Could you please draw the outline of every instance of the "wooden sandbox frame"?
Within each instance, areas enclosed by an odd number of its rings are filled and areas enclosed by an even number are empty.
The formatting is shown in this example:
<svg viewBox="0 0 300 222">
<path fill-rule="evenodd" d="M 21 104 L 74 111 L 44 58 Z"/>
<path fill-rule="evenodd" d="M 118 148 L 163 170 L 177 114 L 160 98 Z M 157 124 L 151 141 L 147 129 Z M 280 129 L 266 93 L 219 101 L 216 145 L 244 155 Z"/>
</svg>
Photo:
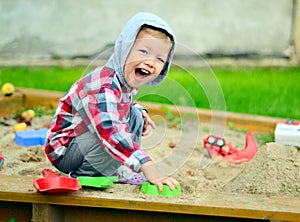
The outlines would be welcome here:
<svg viewBox="0 0 300 222">
<path fill-rule="evenodd" d="M 0 175 L 0 221 L 9 221 L 10 218 L 14 218 L 18 221 L 53 221 L 57 222 L 62 221 L 177 221 L 254 221 L 258 220 L 275 221 L 300 221 L 300 198 L 295 198 L 238 194 L 214 193 L 209 192 L 201 194 L 201 198 L 197 200 L 198 204 L 190 203 L 194 200 L 182 200 L 182 203 L 171 203 L 163 198 L 158 200 L 148 201 L 136 197 L 123 199 L 97 197 L 87 194 L 83 195 L 80 191 L 70 194 L 45 195 L 36 192 L 32 185 L 35 178 L 30 177 L 8 176 Z M 50 91 L 18 88 L 15 94 L 10 97 L 4 97 L 0 96 L 0 116 L 8 115 L 24 107 L 45 106 L 45 107 L 56 106 L 58 99 L 63 96 L 63 93 Z M 226 113 L 226 122 L 230 122 L 238 128 L 246 128 L 254 132 L 269 132 L 274 130 L 276 123 L 280 121 L 285 121 L 283 119 L 263 117 L 231 113 Z M 202 122 L 210 122 L 212 119 L 212 112 L 207 110 L 197 109 L 196 113 Z M 149 103 L 143 103 L 150 113 L 165 114 L 160 105 Z M 187 108 L 176 108 L 168 106 L 174 112 L 195 113 L 195 109 Z M 224 121 L 224 113 L 220 112 L 213 112 L 213 116 L 214 120 Z"/>
</svg>

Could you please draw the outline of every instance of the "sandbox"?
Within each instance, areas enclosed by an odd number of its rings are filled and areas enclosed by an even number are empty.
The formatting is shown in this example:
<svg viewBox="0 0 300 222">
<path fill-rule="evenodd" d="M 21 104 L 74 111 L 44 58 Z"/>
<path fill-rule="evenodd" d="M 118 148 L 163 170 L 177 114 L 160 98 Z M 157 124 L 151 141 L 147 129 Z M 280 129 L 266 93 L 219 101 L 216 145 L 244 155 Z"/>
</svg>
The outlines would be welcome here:
<svg viewBox="0 0 300 222">
<path fill-rule="evenodd" d="M 42 146 L 28 147 L 21 147 L 14 144 L 14 136 L 9 125 L 1 129 L 0 150 L 6 158 L 4 168 L 0 173 L 0 210 L 1 220 L 7 221 L 11 218 L 15 218 L 19 221 L 81 221 L 109 221 L 202 221 L 245 221 L 260 220 L 279 221 L 299 221 L 300 215 L 300 174 L 300 155 L 296 147 L 286 147 L 272 142 L 265 144 L 256 137 L 259 151 L 253 160 L 248 163 L 237 165 L 230 165 L 217 158 L 202 170 L 199 166 L 203 150 L 202 138 L 210 132 L 212 123 L 225 123 L 224 136 L 232 142 L 236 147 L 244 147 L 245 128 L 255 133 L 273 131 L 276 123 L 285 120 L 280 119 L 238 114 L 217 112 L 206 110 L 168 106 L 175 115 L 189 114 L 183 128 L 168 128 L 164 122 L 165 112 L 159 104 L 143 103 L 157 121 L 157 128 L 149 137 L 144 139 L 142 143 L 153 158 L 164 168 L 181 182 L 183 194 L 170 198 L 149 196 L 140 192 L 140 186 L 134 186 L 123 184 L 114 184 L 110 189 L 84 189 L 68 194 L 62 194 L 48 195 L 37 193 L 32 184 L 43 168 L 51 166 L 44 156 Z M 44 106 L 48 108 L 55 105 L 63 93 L 19 88 L 12 97 L 0 97 L 0 116 L 11 114 L 24 107 Z M 46 127 L 49 123 L 51 116 L 36 117 L 32 124 L 32 128 Z M 180 166 L 174 169 L 174 164 L 167 162 L 182 154 L 186 159 L 180 159 Z M 171 140 L 176 142 L 176 147 L 172 149 L 167 145 Z M 228 129 L 227 125 L 230 121 L 236 129 Z"/>
</svg>

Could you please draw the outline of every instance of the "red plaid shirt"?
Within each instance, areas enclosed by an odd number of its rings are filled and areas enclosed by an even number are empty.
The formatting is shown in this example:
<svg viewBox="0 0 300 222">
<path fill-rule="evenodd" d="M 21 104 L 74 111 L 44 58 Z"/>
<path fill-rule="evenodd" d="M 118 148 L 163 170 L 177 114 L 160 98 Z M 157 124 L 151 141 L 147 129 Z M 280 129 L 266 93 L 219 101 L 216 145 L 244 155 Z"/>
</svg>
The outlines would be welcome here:
<svg viewBox="0 0 300 222">
<path fill-rule="evenodd" d="M 73 138 L 89 130 L 99 138 L 99 143 L 103 144 L 108 152 L 122 163 L 129 166 L 136 171 L 139 171 L 142 164 L 152 159 L 133 141 L 134 136 L 128 132 L 128 123 L 130 116 L 130 109 L 132 105 L 140 106 L 132 100 L 137 91 L 127 86 L 122 85 L 114 71 L 104 66 L 95 70 L 79 79 L 70 89 L 64 97 L 60 99 L 56 112 L 52 120 L 46 143 L 45 151 L 50 161 L 55 165 L 64 154 Z"/>
</svg>

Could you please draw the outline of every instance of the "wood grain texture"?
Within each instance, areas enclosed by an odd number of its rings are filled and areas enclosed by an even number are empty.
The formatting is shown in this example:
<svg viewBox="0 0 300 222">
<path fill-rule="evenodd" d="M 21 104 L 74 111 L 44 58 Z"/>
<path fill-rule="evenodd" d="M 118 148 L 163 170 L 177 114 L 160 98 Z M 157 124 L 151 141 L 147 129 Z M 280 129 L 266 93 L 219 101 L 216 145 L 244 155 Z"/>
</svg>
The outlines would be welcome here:
<svg viewBox="0 0 300 222">
<path fill-rule="evenodd" d="M 104 195 L 101 191 L 97 190 L 89 192 L 78 191 L 73 193 L 67 194 L 46 195 L 36 192 L 33 188 L 32 183 L 35 178 L 27 177 L 14 177 L 2 175 L 0 178 L 0 201 L 17 202 L 40 204 L 50 204 L 62 206 L 66 206 L 115 209 L 144 211 L 157 212 L 173 213 L 194 215 L 213 216 L 256 219 L 295 221 L 299 221 L 300 217 L 300 198 L 295 198 L 279 197 L 273 196 L 269 197 L 265 196 L 240 194 L 220 193 L 206 192 L 208 193 L 200 193 L 196 196 L 186 199 L 181 199 L 176 203 L 167 198 L 154 198 L 149 200 L 142 198 L 137 194 L 129 194 L 121 199 L 115 197 L 113 193 Z"/>
</svg>

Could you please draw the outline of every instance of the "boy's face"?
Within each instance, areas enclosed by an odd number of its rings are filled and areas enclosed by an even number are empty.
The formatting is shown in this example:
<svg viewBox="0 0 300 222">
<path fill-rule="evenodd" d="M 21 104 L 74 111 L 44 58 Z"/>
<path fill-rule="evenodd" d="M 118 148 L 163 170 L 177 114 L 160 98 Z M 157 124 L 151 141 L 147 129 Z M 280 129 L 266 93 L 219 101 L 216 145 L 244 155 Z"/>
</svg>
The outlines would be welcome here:
<svg viewBox="0 0 300 222">
<path fill-rule="evenodd" d="M 172 43 L 166 39 L 157 38 L 143 31 L 141 31 L 138 35 L 128 55 L 124 68 L 124 73 L 125 79 L 128 85 L 134 88 L 137 88 L 150 82 L 154 80 L 161 72 L 167 59 L 172 46 Z"/>
</svg>

